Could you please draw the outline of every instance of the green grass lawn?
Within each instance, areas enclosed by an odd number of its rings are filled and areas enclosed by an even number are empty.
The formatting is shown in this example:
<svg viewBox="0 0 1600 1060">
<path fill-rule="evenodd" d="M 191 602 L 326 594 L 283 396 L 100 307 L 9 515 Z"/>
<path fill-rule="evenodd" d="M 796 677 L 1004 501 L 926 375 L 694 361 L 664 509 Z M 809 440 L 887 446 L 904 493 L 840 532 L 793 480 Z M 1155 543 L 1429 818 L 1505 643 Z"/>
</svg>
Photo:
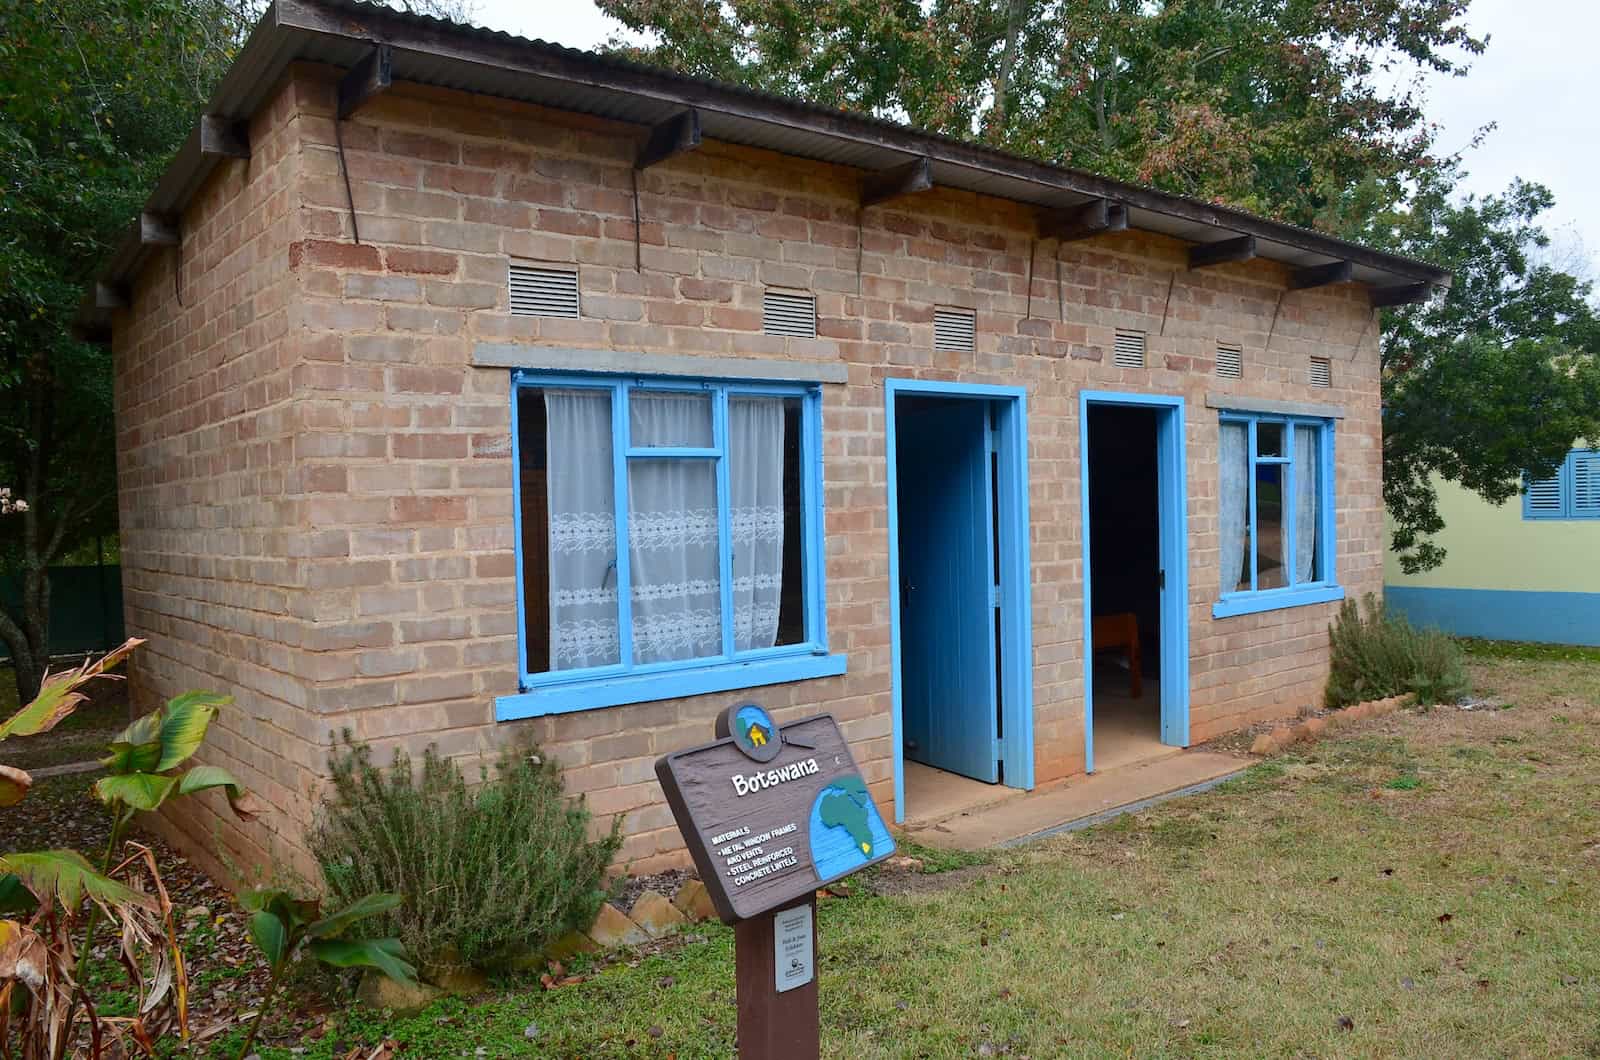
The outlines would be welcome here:
<svg viewBox="0 0 1600 1060">
<path fill-rule="evenodd" d="M 1592 662 L 1480 655 L 1471 664 L 1477 688 L 1500 708 L 1396 714 L 1262 764 L 1220 788 L 1083 832 L 995 855 L 989 864 L 916 880 L 920 888 L 862 885 L 854 896 L 822 903 L 820 965 L 824 1054 L 832 1057 L 1083 1056 L 1600 1056 L 1600 667 Z M 328 1057 L 391 1036 L 412 1056 L 731 1056 L 735 1018 L 731 931 L 712 925 L 676 952 L 616 965 L 580 984 L 548 991 L 517 983 L 476 1004 L 448 1000 L 409 1020 L 353 1011 L 297 1056 Z"/>
</svg>

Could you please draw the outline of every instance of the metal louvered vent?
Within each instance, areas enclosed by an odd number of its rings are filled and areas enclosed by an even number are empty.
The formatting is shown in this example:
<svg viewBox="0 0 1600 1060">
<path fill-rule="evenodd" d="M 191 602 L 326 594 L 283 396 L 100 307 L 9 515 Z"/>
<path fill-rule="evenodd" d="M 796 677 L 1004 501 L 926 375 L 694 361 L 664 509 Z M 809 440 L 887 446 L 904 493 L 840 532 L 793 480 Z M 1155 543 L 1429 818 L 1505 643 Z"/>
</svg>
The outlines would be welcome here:
<svg viewBox="0 0 1600 1060">
<path fill-rule="evenodd" d="M 1114 366 L 1125 368 L 1143 368 L 1146 364 L 1146 336 L 1144 332 L 1120 330 L 1116 331 L 1113 359 Z"/>
<path fill-rule="evenodd" d="M 814 338 L 816 334 L 816 320 L 815 297 L 809 294 L 768 290 L 764 293 L 763 308 L 763 330 L 769 334 L 795 337 Z"/>
<path fill-rule="evenodd" d="M 934 349 L 943 351 L 970 352 L 975 351 L 975 311 L 956 308 L 936 308 L 934 314 Z"/>
<path fill-rule="evenodd" d="M 1331 359 L 1323 357 L 1311 357 L 1309 373 L 1311 385 L 1315 387 L 1331 387 Z"/>
<path fill-rule="evenodd" d="M 1235 344 L 1227 344 L 1219 343 L 1216 350 L 1216 375 L 1221 378 L 1236 379 L 1242 378 L 1242 347 Z"/>
<path fill-rule="evenodd" d="M 509 265 L 508 278 L 510 310 L 513 315 L 576 318 L 580 316 L 578 278 L 577 270 L 542 267 L 513 263 Z"/>
</svg>

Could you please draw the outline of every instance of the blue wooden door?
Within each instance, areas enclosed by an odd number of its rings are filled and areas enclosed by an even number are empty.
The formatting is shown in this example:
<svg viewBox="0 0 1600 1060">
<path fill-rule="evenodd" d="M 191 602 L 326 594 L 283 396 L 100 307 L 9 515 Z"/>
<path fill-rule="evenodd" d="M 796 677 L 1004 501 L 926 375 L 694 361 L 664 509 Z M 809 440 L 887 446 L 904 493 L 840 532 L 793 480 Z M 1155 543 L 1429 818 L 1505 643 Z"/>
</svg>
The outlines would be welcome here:
<svg viewBox="0 0 1600 1060">
<path fill-rule="evenodd" d="M 902 707 L 906 758 L 991 783 L 999 781 L 997 755 L 996 604 L 992 448 L 988 402 L 972 400 L 905 401 L 896 418 L 901 611 Z"/>
</svg>

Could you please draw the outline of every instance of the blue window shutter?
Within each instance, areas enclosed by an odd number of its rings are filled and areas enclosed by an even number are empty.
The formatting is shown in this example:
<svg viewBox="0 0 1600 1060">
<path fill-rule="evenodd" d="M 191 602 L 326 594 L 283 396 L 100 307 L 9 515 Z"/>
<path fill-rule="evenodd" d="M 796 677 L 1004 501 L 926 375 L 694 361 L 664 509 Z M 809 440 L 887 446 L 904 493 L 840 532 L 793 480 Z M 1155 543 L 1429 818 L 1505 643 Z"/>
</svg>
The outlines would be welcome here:
<svg viewBox="0 0 1600 1060">
<path fill-rule="evenodd" d="M 1570 517 L 1600 519 L 1600 452 L 1575 452 L 1569 456 L 1571 475 Z"/>
<path fill-rule="evenodd" d="M 1559 468 L 1557 474 L 1548 478 L 1536 480 L 1528 479 L 1525 484 L 1524 501 L 1524 519 L 1555 519 L 1562 518 L 1565 512 L 1561 486 L 1562 474 Z"/>
</svg>

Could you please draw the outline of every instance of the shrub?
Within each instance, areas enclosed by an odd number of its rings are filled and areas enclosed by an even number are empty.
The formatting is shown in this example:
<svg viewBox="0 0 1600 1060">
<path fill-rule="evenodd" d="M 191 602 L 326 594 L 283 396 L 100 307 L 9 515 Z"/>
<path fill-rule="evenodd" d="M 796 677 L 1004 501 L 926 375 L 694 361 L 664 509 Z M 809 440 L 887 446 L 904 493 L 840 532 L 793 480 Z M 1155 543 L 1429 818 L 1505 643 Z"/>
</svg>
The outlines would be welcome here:
<svg viewBox="0 0 1600 1060">
<path fill-rule="evenodd" d="M 1423 706 L 1454 701 L 1467 692 L 1468 684 L 1464 671 L 1462 651 L 1456 643 L 1438 630 L 1417 630 L 1402 616 L 1393 614 L 1370 593 L 1362 606 L 1347 598 L 1330 630 L 1331 664 L 1323 705 L 1330 708 L 1411 692 Z"/>
<path fill-rule="evenodd" d="M 375 921 L 377 933 L 400 937 L 407 952 L 426 967 L 494 968 L 539 949 L 570 931 L 587 926 L 604 898 L 600 877 L 620 846 L 620 819 L 599 839 L 589 839 L 590 815 L 582 801 L 566 799 L 556 765 L 528 746 L 504 752 L 492 777 L 484 770 L 480 784 L 470 789 L 458 766 L 431 747 L 424 752 L 420 773 L 402 751 L 385 772 L 372 764 L 369 747 L 353 744 L 346 733 L 344 750 L 330 760 L 333 785 L 313 834 L 313 843 L 331 895 L 346 904 L 378 891 L 402 894 L 405 905 Z"/>
</svg>

